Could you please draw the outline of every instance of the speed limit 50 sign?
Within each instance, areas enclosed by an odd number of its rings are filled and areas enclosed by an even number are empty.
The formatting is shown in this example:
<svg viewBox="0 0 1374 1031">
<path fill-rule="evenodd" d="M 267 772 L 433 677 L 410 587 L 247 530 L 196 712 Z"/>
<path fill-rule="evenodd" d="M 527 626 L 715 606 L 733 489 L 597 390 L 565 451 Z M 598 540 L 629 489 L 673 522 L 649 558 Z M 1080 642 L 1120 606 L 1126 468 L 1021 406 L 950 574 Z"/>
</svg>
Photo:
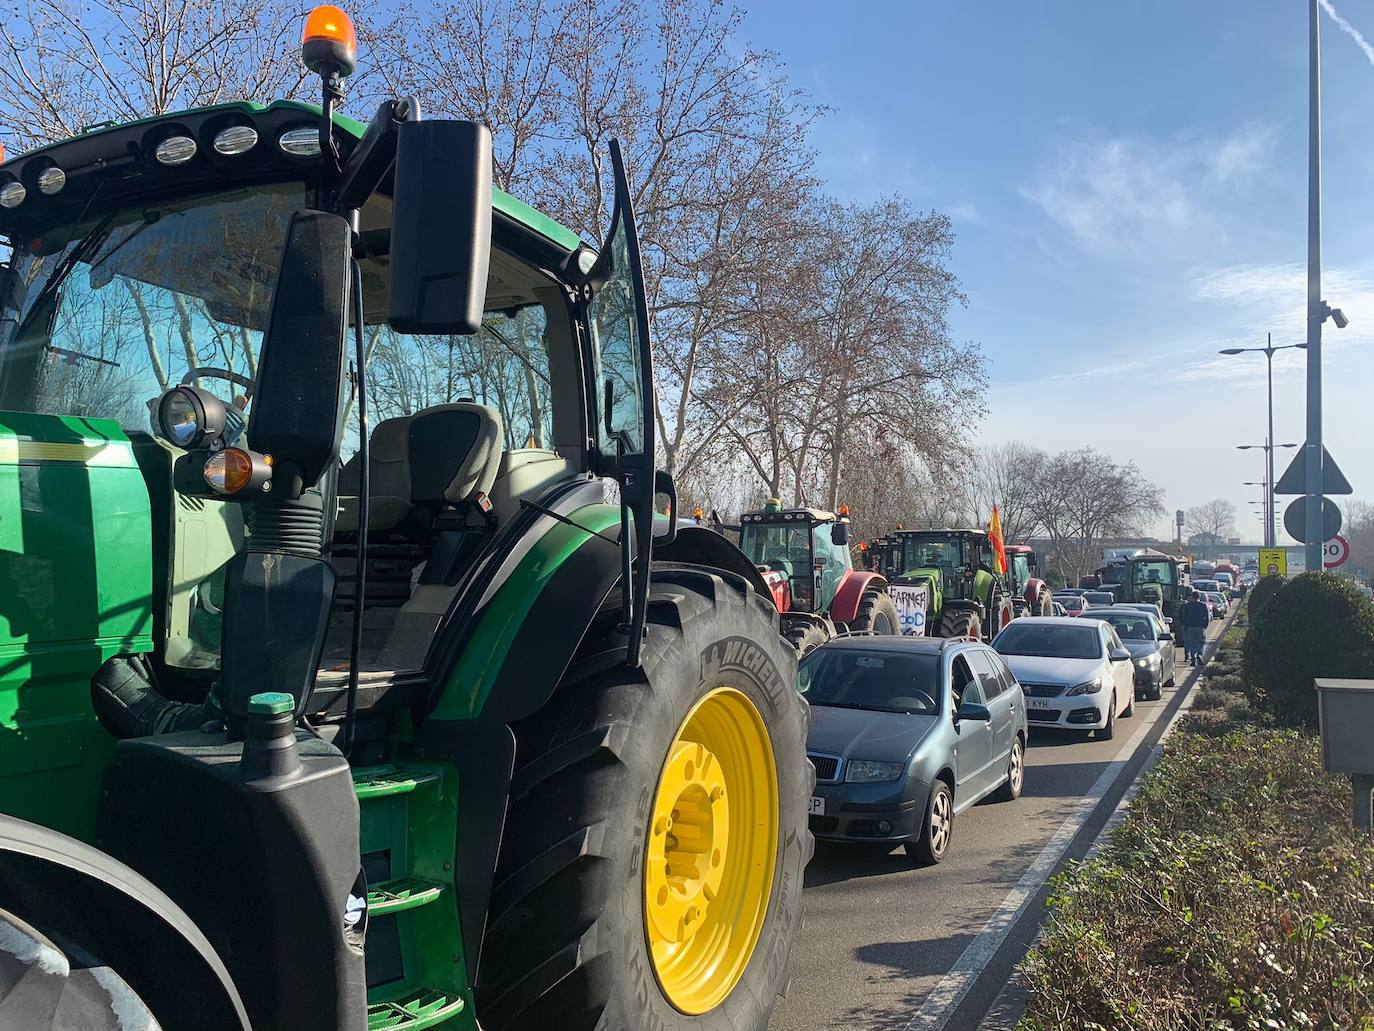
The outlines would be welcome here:
<svg viewBox="0 0 1374 1031">
<path fill-rule="evenodd" d="M 1350 549 L 1348 541 L 1342 535 L 1337 535 L 1331 539 L 1325 542 L 1323 546 L 1323 566 L 1327 569 L 1334 569 L 1344 564 L 1349 559 Z"/>
</svg>

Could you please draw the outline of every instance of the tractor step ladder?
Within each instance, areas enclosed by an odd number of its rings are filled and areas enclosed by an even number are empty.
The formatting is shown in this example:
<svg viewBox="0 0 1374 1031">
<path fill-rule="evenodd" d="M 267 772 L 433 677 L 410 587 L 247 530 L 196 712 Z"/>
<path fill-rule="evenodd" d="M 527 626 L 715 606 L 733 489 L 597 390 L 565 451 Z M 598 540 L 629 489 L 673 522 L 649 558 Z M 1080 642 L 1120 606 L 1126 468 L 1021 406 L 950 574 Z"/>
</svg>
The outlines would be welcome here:
<svg viewBox="0 0 1374 1031">
<path fill-rule="evenodd" d="M 392 764 L 353 769 L 353 780 L 360 807 L 362 860 L 369 882 L 367 895 L 369 919 L 367 945 L 368 1031 L 418 1031 L 473 1026 L 470 1019 L 456 1019 L 470 1011 L 471 1000 L 462 953 L 452 945 L 460 939 L 453 863 L 456 843 L 457 773 L 442 764 L 399 762 Z"/>
</svg>

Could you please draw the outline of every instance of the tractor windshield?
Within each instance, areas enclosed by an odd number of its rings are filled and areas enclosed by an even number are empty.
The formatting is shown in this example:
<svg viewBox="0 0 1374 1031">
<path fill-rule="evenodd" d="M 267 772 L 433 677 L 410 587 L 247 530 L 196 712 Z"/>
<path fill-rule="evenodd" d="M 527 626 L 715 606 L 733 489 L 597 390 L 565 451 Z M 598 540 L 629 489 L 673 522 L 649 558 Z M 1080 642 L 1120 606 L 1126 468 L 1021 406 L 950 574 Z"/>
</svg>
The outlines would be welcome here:
<svg viewBox="0 0 1374 1031">
<path fill-rule="evenodd" d="M 0 319 L 0 408 L 54 414 L 114 418 L 131 431 L 151 429 L 149 404 L 179 382 L 200 383 L 222 397 L 246 404 L 256 372 L 256 361 L 287 226 L 292 212 L 305 203 L 300 183 L 251 188 L 91 216 L 75 225 L 56 227 L 37 239 L 15 242 L 11 280 Z"/>
<path fill-rule="evenodd" d="M 191 382 L 249 411 L 260 345 L 290 217 L 307 202 L 302 184 L 278 184 L 168 201 L 144 207 L 96 214 L 31 241 L 14 241 L 13 284 L 0 319 L 0 409 L 115 419 L 128 431 L 150 432 L 157 400 L 170 386 Z M 539 293 L 544 284 L 534 272 L 501 255 L 499 286 L 477 335 L 407 336 L 384 324 L 386 268 L 375 259 L 363 259 L 365 336 L 374 422 L 410 414 L 430 406 L 468 399 L 492 406 L 500 414 L 508 448 L 552 448 L 556 401 L 548 340 L 550 318 Z M 357 415 L 350 396 L 342 452 L 345 459 L 357 450 Z M 385 252 L 386 229 L 364 233 L 366 248 Z"/>
<path fill-rule="evenodd" d="M 1157 562 L 1138 562 L 1132 564 L 1132 583 L 1138 585 L 1152 583 L 1156 583 L 1162 586 L 1171 586 L 1176 584 L 1175 564 L 1165 561 Z"/>
<path fill-rule="evenodd" d="M 959 539 L 908 537 L 902 541 L 902 570 L 922 568 L 940 568 L 950 570 L 967 565 L 968 559 L 964 542 Z"/>
<path fill-rule="evenodd" d="M 789 577 L 809 575 L 812 559 L 812 545 L 811 530 L 805 522 L 787 523 L 759 523 L 743 525 L 741 532 L 741 548 L 755 565 L 766 566 L 781 572 Z"/>
<path fill-rule="evenodd" d="M 1010 556 L 1010 570 L 1014 583 L 1018 585 L 1025 585 L 1031 578 L 1031 571 L 1028 556 L 1022 553 L 1015 553 Z"/>
</svg>

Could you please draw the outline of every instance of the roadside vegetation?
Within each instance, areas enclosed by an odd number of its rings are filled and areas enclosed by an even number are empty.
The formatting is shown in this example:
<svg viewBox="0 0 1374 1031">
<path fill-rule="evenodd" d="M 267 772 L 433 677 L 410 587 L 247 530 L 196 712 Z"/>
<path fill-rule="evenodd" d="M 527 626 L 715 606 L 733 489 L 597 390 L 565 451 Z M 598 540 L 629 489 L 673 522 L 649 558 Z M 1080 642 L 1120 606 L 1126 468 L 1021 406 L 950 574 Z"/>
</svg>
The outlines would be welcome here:
<svg viewBox="0 0 1374 1031">
<path fill-rule="evenodd" d="M 1361 651 L 1366 627 L 1374 628 L 1374 607 L 1329 573 L 1266 584 L 1222 637 L 1187 716 L 1181 720 L 1164 756 L 1143 779 L 1127 816 L 1090 861 L 1075 865 L 1055 880 L 1044 937 L 1022 965 L 1030 999 L 1021 1026 L 1026 1031 L 1099 1028 L 1169 1031 L 1188 1028 L 1374 1030 L 1374 842 L 1351 829 L 1349 782 L 1322 771 L 1314 708 L 1293 685 L 1317 675 L 1374 676 L 1373 650 Z M 1281 638 L 1291 653 L 1281 664 L 1257 640 L 1259 633 Z M 1289 610 L 1297 604 L 1315 609 L 1310 619 Z"/>
</svg>

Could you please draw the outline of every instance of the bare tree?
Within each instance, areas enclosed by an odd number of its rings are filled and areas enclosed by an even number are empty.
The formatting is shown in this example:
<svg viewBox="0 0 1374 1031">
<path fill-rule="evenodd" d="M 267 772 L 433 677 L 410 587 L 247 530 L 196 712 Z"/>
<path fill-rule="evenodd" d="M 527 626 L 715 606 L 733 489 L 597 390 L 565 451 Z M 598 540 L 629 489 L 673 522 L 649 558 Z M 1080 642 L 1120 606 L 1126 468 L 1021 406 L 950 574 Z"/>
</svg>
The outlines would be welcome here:
<svg viewBox="0 0 1374 1031">
<path fill-rule="evenodd" d="M 0 25 L 0 121 L 21 149 L 69 136 L 106 120 L 123 121 L 231 101 L 296 96 L 308 76 L 297 57 L 301 8 L 276 0 L 91 0 L 21 0 Z"/>
<path fill-rule="evenodd" d="M 978 523 L 987 519 L 995 503 L 999 508 L 1005 541 L 1019 541 L 1030 537 L 1042 529 L 1036 509 L 1036 497 L 1041 487 L 1032 473 L 1045 465 L 1046 457 L 1042 451 L 1020 442 L 1013 442 L 979 449 L 966 466 L 962 485 L 970 519 Z"/>
<path fill-rule="evenodd" d="M 1102 539 L 1137 530 L 1142 522 L 1163 511 L 1161 490 L 1145 478 L 1133 463 L 1119 465 L 1090 447 L 1040 458 L 1027 472 L 1038 485 L 1031 507 L 1052 542 L 1052 560 L 1067 583 L 1074 583 L 1102 560 Z"/>
<path fill-rule="evenodd" d="M 1185 526 L 1189 534 L 1208 534 L 1225 538 L 1235 532 L 1236 510 L 1234 504 L 1224 498 L 1215 498 L 1203 504 L 1187 509 L 1185 513 Z"/>
</svg>

